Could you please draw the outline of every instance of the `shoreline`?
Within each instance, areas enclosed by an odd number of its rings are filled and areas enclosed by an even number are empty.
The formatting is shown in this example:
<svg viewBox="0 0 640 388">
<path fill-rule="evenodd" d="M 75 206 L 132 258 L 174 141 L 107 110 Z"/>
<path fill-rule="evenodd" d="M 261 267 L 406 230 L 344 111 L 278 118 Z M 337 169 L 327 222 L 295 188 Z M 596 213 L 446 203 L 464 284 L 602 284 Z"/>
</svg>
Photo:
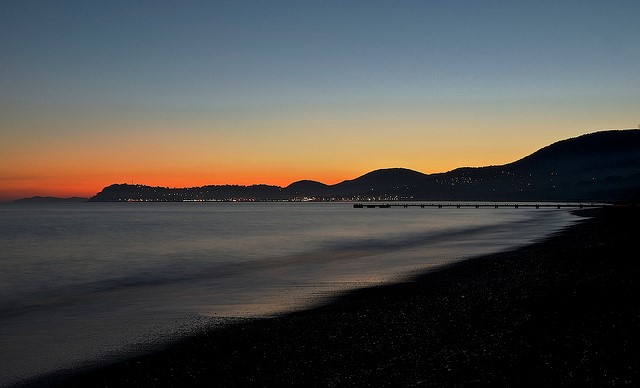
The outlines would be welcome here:
<svg viewBox="0 0 640 388">
<path fill-rule="evenodd" d="M 352 291 L 337 296 L 324 305 L 275 317 L 242 320 L 198 334 L 148 354 L 87 370 L 70 370 L 38 378 L 16 386 L 184 386 L 213 385 L 226 386 L 339 385 L 563 385 L 567 384 L 604 385 L 637 382 L 640 351 L 636 332 L 640 321 L 640 309 L 631 296 L 636 290 L 640 265 L 634 258 L 634 242 L 640 235 L 633 223 L 640 218 L 640 210 L 635 207 L 610 207 L 578 211 L 593 215 L 542 241 L 509 251 L 468 259 L 417 275 L 408 281 Z"/>
</svg>

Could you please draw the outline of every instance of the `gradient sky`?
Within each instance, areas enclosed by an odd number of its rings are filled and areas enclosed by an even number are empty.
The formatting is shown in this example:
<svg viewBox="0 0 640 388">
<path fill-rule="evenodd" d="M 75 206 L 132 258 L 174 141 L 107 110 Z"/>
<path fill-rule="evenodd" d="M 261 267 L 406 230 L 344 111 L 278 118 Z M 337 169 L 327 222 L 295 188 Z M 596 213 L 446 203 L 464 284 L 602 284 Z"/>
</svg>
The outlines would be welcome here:
<svg viewBox="0 0 640 388">
<path fill-rule="evenodd" d="M 558 140 L 604 129 L 635 128 L 640 122 L 640 1 L 165 1 L 46 1 L 8 0 L 0 2 L 0 201 L 34 195 L 91 196 L 108 184 L 128 182 L 167 186 L 262 183 L 284 185 L 300 179 L 312 179 L 331 184 L 380 168 L 405 167 L 431 174 L 459 167 L 509 163 Z"/>
</svg>

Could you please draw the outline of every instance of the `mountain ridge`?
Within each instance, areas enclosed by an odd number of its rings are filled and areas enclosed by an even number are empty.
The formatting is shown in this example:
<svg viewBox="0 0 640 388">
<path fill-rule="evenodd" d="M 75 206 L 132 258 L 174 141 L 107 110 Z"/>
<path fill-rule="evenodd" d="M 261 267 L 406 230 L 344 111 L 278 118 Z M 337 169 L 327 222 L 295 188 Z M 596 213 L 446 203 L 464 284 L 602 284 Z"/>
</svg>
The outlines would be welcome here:
<svg viewBox="0 0 640 388">
<path fill-rule="evenodd" d="M 314 180 L 299 180 L 285 187 L 269 185 L 212 185 L 188 188 L 171 188 L 124 184 L 107 186 L 90 201 L 117 201 L 140 200 L 163 201 L 198 200 L 444 200 L 576 200 L 611 201 L 635 198 L 640 190 L 640 129 L 600 131 L 557 141 L 515 161 L 506 164 L 481 167 L 460 167 L 447 172 L 428 174 L 405 168 L 389 168 L 373 170 L 356 178 L 329 185 Z"/>
</svg>

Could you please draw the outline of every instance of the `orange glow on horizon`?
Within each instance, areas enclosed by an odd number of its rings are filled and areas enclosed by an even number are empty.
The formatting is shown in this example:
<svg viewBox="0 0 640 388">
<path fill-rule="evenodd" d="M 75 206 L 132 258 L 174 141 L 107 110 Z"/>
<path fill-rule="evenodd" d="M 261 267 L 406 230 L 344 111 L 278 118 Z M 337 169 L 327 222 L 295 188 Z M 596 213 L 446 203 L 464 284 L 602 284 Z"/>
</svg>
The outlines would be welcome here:
<svg viewBox="0 0 640 388">
<path fill-rule="evenodd" d="M 14 182 L 10 185 L 4 184 L 0 192 L 0 202 L 12 201 L 17 199 L 38 196 L 49 196 L 65 198 L 72 197 L 92 197 L 105 187 L 112 184 L 140 184 L 149 186 L 174 187 L 178 188 L 211 185 L 245 185 L 264 184 L 285 187 L 296 181 L 304 179 L 316 180 L 326 184 L 335 184 L 347 179 L 352 179 L 358 176 L 342 175 L 320 174 L 320 177 L 305 177 L 298 175 L 287 175 L 283 173 L 271 177 L 267 176 L 256 177 L 249 175 L 235 175 L 219 176 L 211 178 L 190 176 L 182 177 L 178 176 L 154 175 L 142 176 L 138 175 L 132 179 L 124 179 L 120 177 L 85 177 L 70 181 L 65 176 L 55 177 L 48 177 L 31 181 L 24 181 Z"/>
<path fill-rule="evenodd" d="M 267 171 L 249 171 L 241 169 L 234 171 L 219 171 L 215 173 L 170 171 L 163 172 L 151 171 L 145 173 L 139 172 L 129 172 L 129 174 L 114 173 L 78 174 L 66 174 L 62 171 L 41 176 L 36 175 L 16 177 L 5 181 L 0 189 L 0 201 L 4 202 L 22 198 L 37 196 L 49 196 L 66 198 L 71 197 L 90 197 L 98 193 L 105 187 L 112 184 L 140 184 L 149 186 L 174 187 L 178 188 L 211 185 L 241 185 L 245 186 L 257 184 L 275 185 L 285 187 L 299 180 L 312 180 L 331 185 L 347 180 L 354 179 L 371 171 L 381 168 L 401 167 L 412 168 L 404 166 L 387 165 L 368 168 L 364 167 L 341 171 L 320 170 L 308 171 L 275 171 L 271 174 Z M 445 172 L 445 170 L 439 171 L 426 171 L 415 168 L 415 170 L 426 173 Z"/>
<path fill-rule="evenodd" d="M 475 128 L 462 133 L 454 123 L 436 128 L 434 124 L 409 124 L 395 132 L 391 122 L 356 125 L 349 122 L 338 125 L 318 124 L 299 132 L 293 124 L 276 131 L 251 133 L 229 131 L 223 135 L 197 127 L 190 129 L 191 136 L 172 128 L 143 127 L 138 131 L 112 130 L 107 126 L 99 132 L 83 132 L 78 129 L 64 129 L 61 125 L 38 137 L 29 136 L 28 129 L 4 133 L 0 143 L 0 201 L 4 202 L 32 196 L 91 197 L 110 184 L 129 183 L 167 187 L 190 187 L 227 184 L 242 185 L 264 184 L 285 187 L 296 181 L 307 179 L 330 185 L 356 178 L 376 169 L 397 167 L 412 169 L 426 174 L 446 172 L 459 167 L 478 167 L 510 163 L 556 141 L 586 133 L 574 126 L 560 133 L 563 122 L 545 132 L 536 131 L 540 124 L 532 123 L 518 130 L 531 134 L 527 138 L 512 130 L 510 122 L 501 127 Z"/>
<path fill-rule="evenodd" d="M 261 184 L 285 187 L 299 180 L 313 180 L 329 185 L 337 184 L 345 180 L 354 179 L 376 169 L 397 167 L 408 168 L 428 174 L 448 171 L 459 166 L 433 171 L 427 171 L 417 168 L 398 165 L 385 165 L 387 166 L 357 167 L 340 171 L 323 170 L 274 171 L 270 174 L 267 168 L 262 171 L 253 171 L 245 169 L 218 171 L 213 173 L 201 171 L 166 171 L 160 172 L 156 171 L 120 173 L 72 174 L 60 171 L 42 176 L 29 176 L 25 175 L 4 182 L 0 190 L 0 202 L 36 196 L 49 196 L 65 198 L 72 197 L 92 197 L 105 187 L 112 184 L 138 184 L 174 188 L 193 187 L 209 185 L 241 185 L 245 186 Z"/>
</svg>

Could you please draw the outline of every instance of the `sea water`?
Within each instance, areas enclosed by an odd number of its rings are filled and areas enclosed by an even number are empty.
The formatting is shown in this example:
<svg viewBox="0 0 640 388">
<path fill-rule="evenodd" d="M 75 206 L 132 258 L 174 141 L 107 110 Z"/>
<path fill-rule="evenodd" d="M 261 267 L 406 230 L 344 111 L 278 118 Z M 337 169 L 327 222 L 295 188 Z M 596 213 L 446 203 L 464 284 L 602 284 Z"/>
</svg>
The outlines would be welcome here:
<svg viewBox="0 0 640 388">
<path fill-rule="evenodd" d="M 270 315 L 318 304 L 339 292 L 397 280 L 461 259 L 527 244 L 562 228 L 577 219 L 567 211 L 554 209 L 474 208 L 428 208 L 354 209 L 349 203 L 64 203 L 56 204 L 0 204 L 0 386 L 56 370 L 121 357 L 194 332 L 227 317 L 245 317 Z"/>
</svg>

